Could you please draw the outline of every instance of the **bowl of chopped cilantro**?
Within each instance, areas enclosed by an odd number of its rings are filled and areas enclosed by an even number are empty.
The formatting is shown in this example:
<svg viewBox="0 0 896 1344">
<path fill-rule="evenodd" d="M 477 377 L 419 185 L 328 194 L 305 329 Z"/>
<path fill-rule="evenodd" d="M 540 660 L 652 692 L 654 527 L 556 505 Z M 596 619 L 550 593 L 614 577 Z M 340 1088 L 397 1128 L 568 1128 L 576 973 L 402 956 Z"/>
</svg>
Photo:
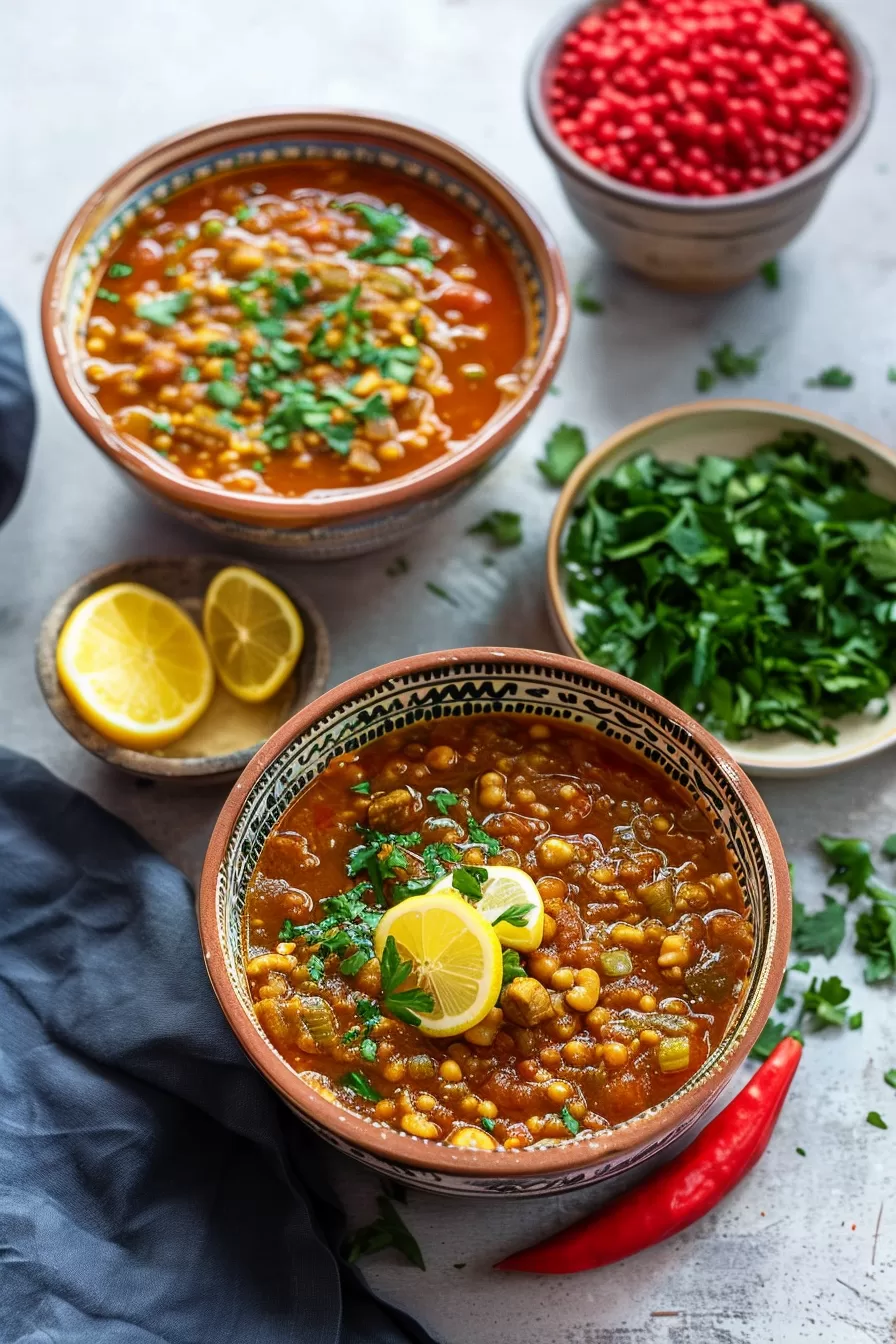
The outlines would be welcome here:
<svg viewBox="0 0 896 1344">
<path fill-rule="evenodd" d="M 546 228 L 513 189 L 465 151 L 419 128 L 359 113 L 295 112 L 265 114 L 214 123 L 150 147 L 112 175 L 86 202 L 65 232 L 48 270 L 42 309 L 44 339 L 54 380 L 71 414 L 112 462 L 172 513 L 218 534 L 311 559 L 337 558 L 385 545 L 425 523 L 499 461 L 546 392 L 567 336 L 569 302 L 562 260 Z"/>
<path fill-rule="evenodd" d="M 896 738 L 896 453 L 858 430 L 820 414 L 770 402 L 734 400 L 676 407 L 636 422 L 609 439 L 582 461 L 567 482 L 554 514 L 548 546 L 548 593 L 552 620 L 563 646 L 581 657 L 623 673 L 667 697 L 714 732 L 743 766 L 759 775 L 805 775 L 838 767 L 880 751 Z"/>
</svg>

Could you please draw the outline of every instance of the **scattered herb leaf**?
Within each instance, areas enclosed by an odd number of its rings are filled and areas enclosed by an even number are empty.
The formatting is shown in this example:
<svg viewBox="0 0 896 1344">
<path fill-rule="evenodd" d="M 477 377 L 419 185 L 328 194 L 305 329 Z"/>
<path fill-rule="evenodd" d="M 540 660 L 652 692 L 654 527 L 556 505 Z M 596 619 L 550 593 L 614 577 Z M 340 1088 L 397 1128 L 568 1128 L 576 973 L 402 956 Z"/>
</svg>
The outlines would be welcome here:
<svg viewBox="0 0 896 1344">
<path fill-rule="evenodd" d="M 104 287 L 97 288 L 97 298 L 115 304 L 120 303 L 120 296 L 119 294 Z"/>
<path fill-rule="evenodd" d="M 468 530 L 471 535 L 481 534 L 489 536 L 497 547 L 502 548 L 515 546 L 521 543 L 523 539 L 521 516 L 516 512 L 500 510 L 493 510 Z"/>
<path fill-rule="evenodd" d="M 401 961 L 394 938 L 390 935 L 386 940 L 381 961 L 382 994 L 384 1007 L 400 1020 L 414 1026 L 420 1026 L 419 1013 L 431 1013 L 435 1007 L 433 996 L 418 988 L 403 990 L 398 988 L 411 974 L 413 967 L 410 961 Z"/>
<path fill-rule="evenodd" d="M 109 267 L 107 273 L 109 277 L 115 279 L 127 277 L 133 273 L 133 267 L 128 264 L 120 262 L 113 262 Z"/>
<path fill-rule="evenodd" d="M 584 281 L 580 281 L 575 285 L 574 296 L 574 304 L 577 310 L 585 314 L 596 315 L 604 312 L 605 307 L 602 302 L 587 292 Z"/>
<path fill-rule="evenodd" d="M 571 1135 L 576 1135 L 580 1129 L 580 1122 L 570 1113 L 568 1105 L 564 1105 L 560 1112 L 560 1117 L 563 1123 Z"/>
<path fill-rule="evenodd" d="M 777 258 L 773 258 L 763 263 L 760 268 L 759 273 L 767 288 L 772 289 L 776 289 L 780 288 L 780 265 Z"/>
<path fill-rule="evenodd" d="M 427 797 L 427 801 L 431 803 L 443 817 L 448 815 L 449 809 L 458 804 L 459 798 L 457 794 L 452 792 L 446 788 L 439 787 L 433 790 Z"/>
<path fill-rule="evenodd" d="M 830 960 L 842 944 L 846 931 L 845 908 L 832 897 L 824 894 L 825 906 L 823 910 L 807 915 L 804 905 L 798 901 L 793 902 L 793 923 L 792 946 L 796 951 L 812 955 L 819 954 Z"/>
<path fill-rule="evenodd" d="M 525 977 L 527 973 L 521 964 L 518 952 L 512 949 L 505 949 L 502 955 L 502 987 L 506 985 L 516 978 Z"/>
<path fill-rule="evenodd" d="M 548 483 L 555 486 L 563 485 L 579 462 L 585 457 L 587 450 L 584 432 L 580 428 L 563 423 L 556 428 L 545 444 L 545 456 L 535 463 Z"/>
<path fill-rule="evenodd" d="M 415 1267 L 425 1271 L 425 1264 L 418 1243 L 410 1232 L 392 1203 L 384 1196 L 378 1196 L 377 1201 L 380 1216 L 370 1224 L 355 1231 L 344 1245 L 343 1252 L 348 1263 L 353 1263 L 363 1256 L 389 1248 L 393 1248 L 403 1255 Z"/>
<path fill-rule="evenodd" d="M 157 325 L 168 327 L 173 325 L 177 318 L 188 306 L 192 298 L 192 293 L 186 289 L 166 294 L 156 299 L 148 301 L 138 306 L 136 310 L 136 316 L 150 321 Z"/>
<path fill-rule="evenodd" d="M 430 592 L 451 605 L 457 607 L 461 604 L 445 589 L 431 581 L 427 581 L 425 586 Z"/>
<path fill-rule="evenodd" d="M 806 380 L 806 386 L 811 387 L 840 388 L 850 388 L 854 382 L 854 376 L 838 366 L 830 366 L 822 371 L 815 377 Z"/>
<path fill-rule="evenodd" d="M 362 1098 L 369 1101 L 378 1101 L 383 1098 L 359 1071 L 352 1071 L 339 1079 L 340 1085 L 348 1088 Z"/>
<path fill-rule="evenodd" d="M 873 1110 L 867 1114 L 866 1120 L 869 1125 L 882 1130 L 887 1130 L 888 1126 L 879 1113 Z"/>
</svg>

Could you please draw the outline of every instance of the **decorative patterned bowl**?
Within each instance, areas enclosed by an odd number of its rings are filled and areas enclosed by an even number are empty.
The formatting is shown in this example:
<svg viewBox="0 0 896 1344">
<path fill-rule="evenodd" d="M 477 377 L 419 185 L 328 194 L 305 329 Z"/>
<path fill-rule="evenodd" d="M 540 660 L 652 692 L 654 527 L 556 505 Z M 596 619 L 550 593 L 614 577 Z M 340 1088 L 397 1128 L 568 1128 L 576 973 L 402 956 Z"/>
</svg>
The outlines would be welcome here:
<svg viewBox="0 0 896 1344">
<path fill-rule="evenodd" d="M 681 1136 L 699 1119 L 745 1058 L 771 1010 L 782 978 L 790 940 L 790 889 L 785 855 L 768 813 L 752 784 L 712 736 L 670 703 L 628 679 L 565 656 L 517 649 L 474 648 L 415 656 L 377 668 L 332 689 L 285 724 L 258 753 L 233 788 L 213 832 L 203 871 L 199 900 L 200 936 L 212 984 L 233 1030 L 253 1062 L 289 1106 L 321 1136 L 374 1169 L 419 1188 L 471 1195 L 535 1195 L 587 1185 L 629 1168 Z M 359 747 L 392 730 L 420 720 L 492 712 L 528 713 L 592 727 L 610 743 L 659 769 L 694 799 L 726 842 L 752 911 L 757 941 L 749 981 L 726 1038 L 694 1077 L 666 1102 L 592 1138 L 581 1136 L 557 1146 L 493 1152 L 453 1147 L 408 1136 L 357 1115 L 317 1095 L 275 1051 L 255 1022 L 244 971 L 242 917 L 247 885 L 267 835 L 298 794 L 336 754 Z"/>
<path fill-rule="evenodd" d="M 548 112 L 545 91 L 561 50 L 563 38 L 587 13 L 608 8 L 617 0 L 579 1 L 553 19 L 534 51 L 527 76 L 526 95 L 530 121 L 544 151 L 551 159 L 570 206 L 586 231 L 617 261 L 663 288 L 696 292 L 722 290 L 745 282 L 801 232 L 816 210 L 833 177 L 858 144 L 868 125 L 874 102 L 874 72 L 870 56 L 846 21 L 825 5 L 809 0 L 808 8 L 832 30 L 849 58 L 853 85 L 852 107 L 844 127 L 830 147 L 805 167 L 776 184 L 748 192 L 713 198 L 678 197 L 631 185 L 594 168 L 570 148 L 559 135 Z"/>
<path fill-rule="evenodd" d="M 576 639 L 576 612 L 566 598 L 561 549 L 569 518 L 594 477 L 611 473 L 622 461 L 644 451 L 653 451 L 660 459 L 691 463 L 706 454 L 740 458 L 785 431 L 818 433 L 836 457 L 855 457 L 867 467 L 870 488 L 896 501 L 896 452 L 872 437 L 826 415 L 790 405 L 750 399 L 714 399 L 670 408 L 632 423 L 602 443 L 582 461 L 566 483 L 554 510 L 547 546 L 547 587 L 549 615 L 562 648 L 577 657 L 586 658 Z M 752 776 L 803 777 L 837 769 L 896 744 L 896 685 L 889 693 L 889 711 L 881 717 L 876 706 L 837 721 L 838 742 L 811 743 L 789 732 L 759 733 L 739 742 L 722 744 Z"/>
<path fill-rule="evenodd" d="M 538 215 L 495 173 L 455 145 L 417 127 L 364 114 L 325 110 L 273 112 L 212 123 L 156 144 L 125 164 L 92 194 L 70 223 L 50 263 L 42 296 L 42 334 L 54 381 L 69 411 L 97 445 L 136 484 L 148 490 L 159 504 L 185 521 L 232 540 L 256 544 L 304 559 L 335 559 L 391 544 L 422 524 L 464 492 L 506 452 L 545 394 L 566 342 L 570 307 L 566 276 L 557 247 Z M 115 428 L 91 394 L 80 368 L 85 322 L 103 258 L 140 207 L 166 198 L 189 184 L 255 162 L 261 165 L 304 158 L 376 163 L 394 170 L 396 177 L 421 178 L 433 189 L 461 202 L 500 238 L 515 269 L 526 309 L 533 373 L 521 394 L 491 418 L 463 448 L 389 482 L 299 497 L 239 495 L 211 481 L 193 480 Z"/>
</svg>

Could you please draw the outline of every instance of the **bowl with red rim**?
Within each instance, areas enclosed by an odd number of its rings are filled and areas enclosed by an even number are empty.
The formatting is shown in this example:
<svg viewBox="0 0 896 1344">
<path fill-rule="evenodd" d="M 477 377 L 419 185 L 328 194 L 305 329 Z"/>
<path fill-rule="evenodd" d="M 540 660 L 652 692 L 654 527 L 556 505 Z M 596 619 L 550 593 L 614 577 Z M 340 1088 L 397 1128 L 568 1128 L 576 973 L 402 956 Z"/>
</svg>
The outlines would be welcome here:
<svg viewBox="0 0 896 1344">
<path fill-rule="evenodd" d="M 335 559 L 388 545 L 430 520 L 500 460 L 545 395 L 565 344 L 569 322 L 568 287 L 560 252 L 539 216 L 503 179 L 462 148 L 424 129 L 385 117 L 327 109 L 266 112 L 216 121 L 176 135 L 142 151 L 97 187 L 69 224 L 49 265 L 42 297 L 42 331 L 51 373 L 69 412 L 109 460 L 167 512 L 225 538 L 308 559 Z M 403 474 L 342 489 L 314 489 L 305 494 L 239 493 L 212 479 L 195 479 L 116 425 L 95 396 L 84 368 L 89 315 L 112 251 L 144 210 L 166 205 L 177 193 L 256 165 L 261 177 L 267 165 L 300 167 L 305 162 L 345 168 L 371 166 L 394 179 L 396 198 L 404 183 L 420 182 L 492 237 L 509 267 L 519 294 L 525 346 L 521 384 L 477 430 L 433 459 Z"/>
<path fill-rule="evenodd" d="M 287 1106 L 322 1137 L 374 1170 L 425 1190 L 459 1194 L 520 1196 L 564 1192 L 619 1174 L 686 1135 L 745 1061 L 775 1003 L 789 951 L 791 908 L 788 868 L 780 839 L 755 787 L 718 741 L 690 717 L 652 691 L 620 675 L 573 658 L 533 650 L 485 647 L 421 654 L 372 669 L 328 691 L 280 728 L 254 757 L 233 788 L 217 821 L 206 856 L 198 900 L 200 939 L 212 985 L 231 1028 L 248 1056 Z M 755 939 L 749 975 L 724 1037 L 699 1070 L 669 1098 L 601 1132 L 582 1131 L 563 1143 L 550 1140 L 521 1149 L 477 1149 L 418 1137 L 354 1112 L 321 1094 L 269 1043 L 254 1012 L 246 970 L 245 908 L 249 884 L 268 836 L 304 788 L 314 781 L 334 757 L 416 723 L 496 712 L 538 716 L 540 721 L 593 730 L 608 747 L 657 772 L 699 808 L 728 851 L 751 913 Z"/>
<path fill-rule="evenodd" d="M 744 282 L 797 236 L 816 210 L 833 176 L 862 138 L 874 105 L 874 71 L 864 45 L 838 13 L 819 3 L 774 5 L 770 0 L 725 0 L 730 33 L 716 44 L 706 25 L 722 21 L 697 0 L 593 0 L 564 12 L 540 39 L 529 65 L 526 90 L 529 119 L 581 224 L 615 260 L 662 287 L 696 292 L 722 290 Z M 618 47 L 622 40 L 642 43 L 629 49 L 636 65 Z M 762 13 L 787 15 L 763 29 Z M 748 11 L 761 19 L 749 29 L 742 16 Z M 818 55 L 819 38 L 829 45 Z"/>
</svg>

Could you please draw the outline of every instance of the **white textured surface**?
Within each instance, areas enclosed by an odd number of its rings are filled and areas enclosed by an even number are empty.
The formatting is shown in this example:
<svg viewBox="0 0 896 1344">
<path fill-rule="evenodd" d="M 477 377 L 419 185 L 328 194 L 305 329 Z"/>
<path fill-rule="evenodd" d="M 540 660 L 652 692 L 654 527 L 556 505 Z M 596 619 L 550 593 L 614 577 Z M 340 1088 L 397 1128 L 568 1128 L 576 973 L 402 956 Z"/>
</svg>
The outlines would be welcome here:
<svg viewBox="0 0 896 1344">
<path fill-rule="evenodd" d="M 479 641 L 554 647 L 543 609 L 543 542 L 553 499 L 532 466 L 546 432 L 561 418 L 584 425 L 592 442 L 644 413 L 692 397 L 694 369 L 717 338 L 769 348 L 761 374 L 745 391 L 822 408 L 892 442 L 896 391 L 884 374 L 896 360 L 896 242 L 893 234 L 896 24 L 892 0 L 854 0 L 847 6 L 885 78 L 877 114 L 867 140 L 836 182 L 816 221 L 785 257 L 780 293 L 757 284 L 728 297 L 665 297 L 603 265 L 572 219 L 521 114 L 521 70 L 532 41 L 556 6 L 549 0 L 343 0 L 338 9 L 301 0 L 271 0 L 255 8 L 240 0 L 132 0 L 115 8 L 85 10 L 64 0 L 5 6 L 0 121 L 4 189 L 0 225 L 0 295 L 26 327 L 41 416 L 38 448 L 25 499 L 0 536 L 0 740 L 32 753 L 122 815 L 194 877 L 223 792 L 146 788 L 111 773 L 70 742 L 41 702 L 32 668 L 32 645 L 42 614 L 58 592 L 87 569 L 129 556 L 211 547 L 131 495 L 64 413 L 46 374 L 35 313 L 44 265 L 68 217 L 101 177 L 152 139 L 208 118 L 262 106 L 332 104 L 390 111 L 429 123 L 495 163 L 539 205 L 557 234 L 574 281 L 583 276 L 608 305 L 602 318 L 578 316 L 558 386 L 508 461 L 426 539 L 408 546 L 411 574 L 386 580 L 387 557 L 307 569 L 299 577 L 332 620 L 335 680 L 400 654 Z M 506 1279 L 487 1269 L 500 1255 L 563 1225 L 604 1198 L 598 1193 L 511 1204 L 439 1200 L 411 1194 L 406 1215 L 431 1266 L 425 1276 L 385 1254 L 366 1264 L 375 1287 L 417 1314 L 448 1344 L 792 1344 L 892 1344 L 896 1339 L 896 1094 L 882 1084 L 883 1070 L 896 1066 L 896 989 L 862 987 L 858 964 L 847 950 L 835 962 L 866 1015 L 863 1031 L 812 1040 L 771 1148 L 759 1168 L 719 1210 L 683 1236 L 622 1265 L 568 1280 Z M 813 856 L 813 838 L 824 829 L 879 839 L 896 828 L 893 754 L 823 782 L 765 785 L 764 792 L 798 871 L 798 893 L 810 904 L 819 900 L 821 870 Z M 516 508 L 525 515 L 526 544 L 487 570 L 466 527 L 493 506 Z M 359 1167 L 334 1162 L 336 1179 L 355 1222 L 370 1214 L 375 1185 Z M 858 375 L 851 392 L 804 389 L 804 378 L 836 362 Z M 462 605 L 451 608 L 426 591 L 427 578 L 448 587 Z M 871 1107 L 890 1120 L 887 1134 L 864 1123 Z"/>
</svg>

